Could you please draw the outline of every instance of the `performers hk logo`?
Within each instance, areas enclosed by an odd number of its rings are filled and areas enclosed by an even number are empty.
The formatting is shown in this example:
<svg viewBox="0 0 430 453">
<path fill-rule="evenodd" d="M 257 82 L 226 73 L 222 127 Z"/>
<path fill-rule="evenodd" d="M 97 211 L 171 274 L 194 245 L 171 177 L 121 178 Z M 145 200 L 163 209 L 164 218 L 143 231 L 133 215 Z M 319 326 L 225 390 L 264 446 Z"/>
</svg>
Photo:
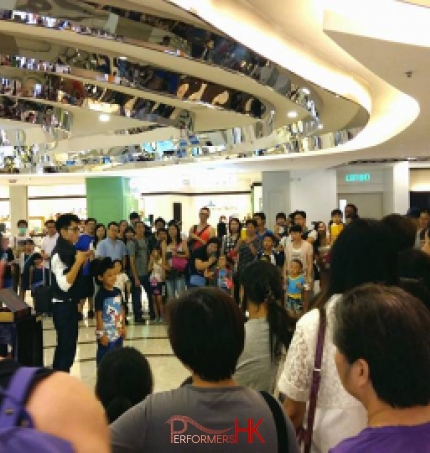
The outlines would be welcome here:
<svg viewBox="0 0 430 453">
<path fill-rule="evenodd" d="M 264 444 L 264 440 L 258 431 L 258 429 L 263 420 L 262 417 L 255 425 L 253 419 L 249 418 L 247 427 L 243 428 L 239 427 L 238 419 L 235 419 L 234 425 L 229 428 L 221 430 L 208 429 L 198 423 L 190 417 L 176 415 L 169 418 L 166 423 L 170 424 L 171 438 L 171 443 L 178 444 L 239 444 L 239 433 L 246 433 L 248 443 L 251 444 L 256 440 Z M 188 425 L 192 425 L 203 434 L 187 434 Z"/>
</svg>

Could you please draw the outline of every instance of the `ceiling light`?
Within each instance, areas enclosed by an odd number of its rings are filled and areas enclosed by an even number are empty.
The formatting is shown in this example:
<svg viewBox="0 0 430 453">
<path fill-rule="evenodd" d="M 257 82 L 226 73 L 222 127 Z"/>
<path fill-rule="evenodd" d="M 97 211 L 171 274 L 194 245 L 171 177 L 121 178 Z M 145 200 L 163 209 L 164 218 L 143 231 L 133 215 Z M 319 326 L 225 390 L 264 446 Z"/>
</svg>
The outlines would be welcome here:
<svg viewBox="0 0 430 453">
<path fill-rule="evenodd" d="M 320 130 L 324 128 L 323 124 L 319 123 L 321 124 L 318 124 L 318 129 Z"/>
<path fill-rule="evenodd" d="M 123 56 L 119 56 L 118 59 L 123 60 L 127 60 L 127 57 Z"/>
<path fill-rule="evenodd" d="M 287 116 L 290 118 L 296 118 L 298 117 L 298 113 L 295 111 L 292 111 L 288 112 Z"/>
<path fill-rule="evenodd" d="M 99 121 L 102 122 L 108 122 L 110 119 L 110 115 L 103 113 L 99 115 Z"/>
<path fill-rule="evenodd" d="M 307 88 L 301 88 L 301 90 L 304 94 L 308 95 L 310 94 L 310 90 Z"/>
</svg>

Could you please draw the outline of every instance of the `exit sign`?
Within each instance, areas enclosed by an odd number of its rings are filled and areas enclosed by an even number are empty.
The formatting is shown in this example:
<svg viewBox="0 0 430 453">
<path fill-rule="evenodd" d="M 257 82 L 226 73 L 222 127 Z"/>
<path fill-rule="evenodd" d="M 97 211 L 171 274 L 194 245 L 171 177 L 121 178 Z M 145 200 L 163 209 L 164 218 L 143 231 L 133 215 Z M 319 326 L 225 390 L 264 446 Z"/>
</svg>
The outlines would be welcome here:
<svg viewBox="0 0 430 453">
<path fill-rule="evenodd" d="M 346 174 L 345 177 L 345 181 L 348 182 L 366 182 L 370 181 L 371 178 L 370 173 L 358 173 L 356 174 Z"/>
</svg>

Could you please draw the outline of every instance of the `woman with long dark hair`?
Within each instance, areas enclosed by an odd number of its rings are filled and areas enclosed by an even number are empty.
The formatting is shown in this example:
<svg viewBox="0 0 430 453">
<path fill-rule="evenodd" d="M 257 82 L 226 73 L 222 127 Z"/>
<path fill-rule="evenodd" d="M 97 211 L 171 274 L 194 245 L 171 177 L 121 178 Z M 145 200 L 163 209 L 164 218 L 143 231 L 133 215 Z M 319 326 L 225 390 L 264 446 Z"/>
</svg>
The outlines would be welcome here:
<svg viewBox="0 0 430 453">
<path fill-rule="evenodd" d="M 348 291 L 364 283 L 381 283 L 392 286 L 398 282 L 397 259 L 397 250 L 388 227 L 381 222 L 375 220 L 357 219 L 346 227 L 339 236 L 331 249 L 329 288 L 317 299 L 316 308 L 305 314 L 298 322 L 287 356 L 283 372 L 278 383 L 279 390 L 286 396 L 284 407 L 297 429 L 304 425 L 307 406 L 309 402 L 315 362 L 317 339 L 321 320 L 326 319 L 327 323 L 323 348 L 321 370 L 321 380 L 316 404 L 311 453 L 325 453 L 344 439 L 356 435 L 366 426 L 367 420 L 366 414 L 361 404 L 344 390 L 338 375 L 334 359 L 336 349 L 333 343 L 333 334 L 332 315 L 337 303 L 341 303 L 342 295 Z"/>
<path fill-rule="evenodd" d="M 237 218 L 231 218 L 229 222 L 228 229 L 228 233 L 222 238 L 222 242 L 220 256 L 226 255 L 227 260 L 230 267 L 234 272 L 234 297 L 237 303 L 239 303 L 239 282 L 238 277 L 236 272 L 236 266 L 238 258 L 238 254 L 235 249 L 238 242 L 240 238 L 242 227 L 240 220 Z"/>
<path fill-rule="evenodd" d="M 185 290 L 185 273 L 190 255 L 187 243 L 182 237 L 180 227 L 175 223 L 169 224 L 167 240 L 161 244 L 163 266 L 166 271 L 166 290 L 168 298 L 173 298 L 181 293 Z"/>
<path fill-rule="evenodd" d="M 281 306 L 283 295 L 282 277 L 278 268 L 267 261 L 255 261 L 246 267 L 242 273 L 240 282 L 243 289 L 243 293 L 249 315 L 249 319 L 245 325 L 245 344 L 244 349 L 239 359 L 234 378 L 239 384 L 261 391 L 274 392 L 276 378 L 282 352 L 288 349 L 292 334 L 292 325 L 285 310 Z"/>
<path fill-rule="evenodd" d="M 107 237 L 107 231 L 105 225 L 101 223 L 100 223 L 96 225 L 95 230 L 95 238 L 92 244 L 92 249 L 95 250 L 97 249 L 97 246 L 99 242 Z"/>
</svg>

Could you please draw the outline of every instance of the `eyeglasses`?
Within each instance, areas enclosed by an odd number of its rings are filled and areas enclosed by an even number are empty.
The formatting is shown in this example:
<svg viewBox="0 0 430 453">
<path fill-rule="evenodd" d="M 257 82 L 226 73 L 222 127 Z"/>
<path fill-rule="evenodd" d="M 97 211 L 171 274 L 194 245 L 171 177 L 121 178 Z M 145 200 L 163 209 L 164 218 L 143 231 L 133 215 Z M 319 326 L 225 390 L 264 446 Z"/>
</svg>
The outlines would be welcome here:
<svg viewBox="0 0 430 453">
<path fill-rule="evenodd" d="M 70 230 L 74 232 L 79 232 L 79 227 L 68 227 L 67 230 Z"/>
</svg>

